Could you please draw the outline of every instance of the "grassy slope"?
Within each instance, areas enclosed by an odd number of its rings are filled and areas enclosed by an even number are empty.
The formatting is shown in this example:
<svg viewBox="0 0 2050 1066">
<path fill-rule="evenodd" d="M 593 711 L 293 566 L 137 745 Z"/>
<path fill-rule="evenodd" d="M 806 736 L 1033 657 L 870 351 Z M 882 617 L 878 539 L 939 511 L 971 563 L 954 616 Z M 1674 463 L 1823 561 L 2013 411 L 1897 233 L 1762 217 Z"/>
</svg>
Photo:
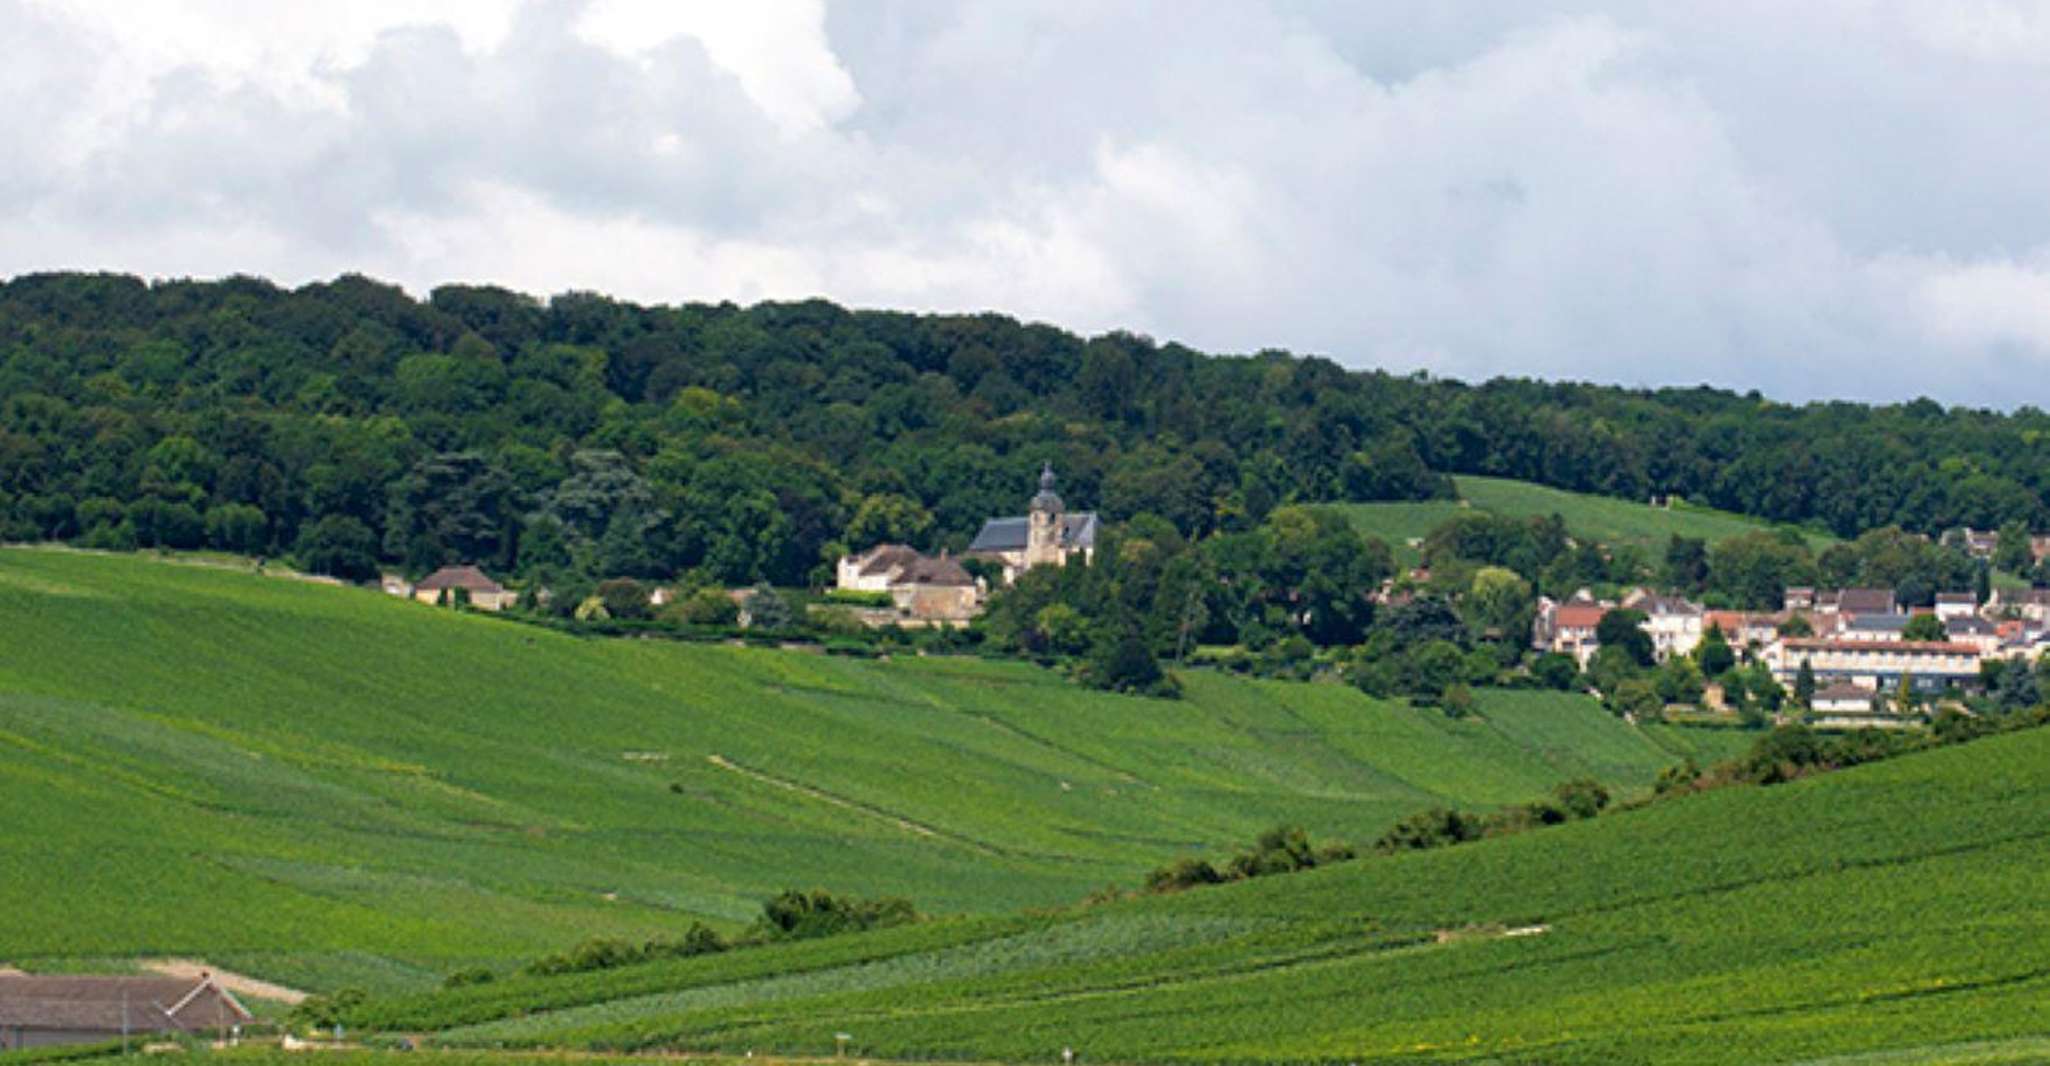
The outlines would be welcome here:
<svg viewBox="0 0 2050 1066">
<path fill-rule="evenodd" d="M 596 976 L 633 997 L 583 1006 L 595 993 L 556 1000 L 567 1009 L 452 1029 L 450 1041 L 826 1051 L 835 1030 L 855 1034 L 861 1052 L 883 1056 L 1048 1061 L 1070 1045 L 1094 1061 L 1428 1061 L 1505 1063 L 1794 1062 L 1899 1052 L 1869 1061 L 2035 1061 L 2050 1030 L 2050 906 L 2040 887 L 2050 856 L 2050 731 L 2033 731 L 1768 789 L 1734 789 L 1523 836 L 1046 917 L 1030 928 L 963 925 L 669 964 L 658 982 L 630 972 Z M 531 1007 L 546 1004 L 547 985 L 528 982 L 487 993 Z M 865 940 L 874 958 L 857 966 L 823 956 Z M 1500 929 L 1543 922 L 1544 934 L 1505 938 Z M 1432 930 L 1494 929 L 1435 943 Z M 912 935 L 938 941 L 906 949 Z"/>
<path fill-rule="evenodd" d="M 1610 544 L 1630 543 L 1662 552 L 1666 539 L 1674 534 L 1714 541 L 1770 528 L 1770 524 L 1746 517 L 1683 504 L 1670 509 L 1656 509 L 1637 501 L 1583 494 L 1507 479 L 1466 476 L 1455 478 L 1460 501 L 1354 504 L 1341 507 L 1362 532 L 1385 539 L 1403 560 L 1415 562 L 1416 554 L 1407 541 L 1421 538 L 1464 507 L 1518 517 L 1561 515 L 1574 536 Z M 1817 533 L 1808 535 L 1818 548 L 1831 541 Z"/>
<path fill-rule="evenodd" d="M 309 986 L 405 987 L 463 962 L 526 958 L 590 935 L 671 933 L 693 917 L 738 924 L 766 893 L 789 884 L 907 895 L 933 911 L 992 913 L 1071 900 L 1189 850 L 1215 853 L 1280 820 L 1300 821 L 1321 836 L 1368 837 L 1408 810 L 1439 802 L 1486 805 L 1528 798 L 1564 778 L 1592 773 L 1620 786 L 1642 786 L 1685 745 L 1733 743 L 1709 734 L 1629 729 L 1582 700 L 1537 693 L 1488 694 L 1486 721 L 1452 722 L 1336 687 L 1252 682 L 1199 672 L 1179 703 L 1099 696 L 1030 666 L 949 659 L 872 663 L 793 653 L 633 641 L 582 641 L 491 619 L 453 615 L 367 593 L 128 557 L 0 550 L 0 809 L 8 813 L 0 858 L 0 958 L 194 953 Z"/>
</svg>

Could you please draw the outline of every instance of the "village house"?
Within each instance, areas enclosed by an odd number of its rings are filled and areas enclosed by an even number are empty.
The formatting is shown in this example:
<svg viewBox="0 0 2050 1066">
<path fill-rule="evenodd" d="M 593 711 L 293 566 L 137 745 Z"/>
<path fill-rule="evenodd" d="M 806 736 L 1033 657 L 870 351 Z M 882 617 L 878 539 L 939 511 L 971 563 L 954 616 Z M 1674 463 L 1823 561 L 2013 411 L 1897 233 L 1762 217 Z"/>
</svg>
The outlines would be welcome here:
<svg viewBox="0 0 2050 1066">
<path fill-rule="evenodd" d="M 1804 662 L 1808 663 L 1818 684 L 1848 683 L 1877 690 L 1897 689 L 1903 675 L 1911 678 L 1916 691 L 1935 692 L 1951 686 L 1968 687 L 1978 684 L 1980 655 L 1977 645 L 1955 642 L 1892 642 L 1802 638 L 1783 640 L 1767 649 L 1762 657 L 1778 682 L 1791 688 Z"/>
<path fill-rule="evenodd" d="M 1912 719 L 1898 713 L 1886 694 L 1851 684 L 1837 683 L 1816 691 L 1810 703 L 1811 725 L 1823 729 L 1902 728 L 1912 724 Z"/>
<path fill-rule="evenodd" d="M 1783 609 L 1788 612 L 1804 611 L 1813 611 L 1816 607 L 1816 592 L 1814 588 L 1802 586 L 1790 586 L 1783 591 Z"/>
<path fill-rule="evenodd" d="M 1599 647 L 1596 631 L 1600 621 L 1614 606 L 1582 599 L 1559 602 L 1541 598 L 1533 627 L 1533 646 L 1538 650 L 1572 656 L 1581 668 L 1585 669 Z"/>
<path fill-rule="evenodd" d="M 1731 647 L 1740 651 L 1761 649 L 1779 639 L 1780 618 L 1774 614 L 1732 611 L 1709 611 L 1704 614 L 1702 631 L 1705 638 L 1709 627 L 1717 628 Z"/>
<path fill-rule="evenodd" d="M 964 624 L 980 613 L 987 589 L 956 560 L 943 554 L 932 558 L 904 545 L 880 545 L 862 553 L 843 557 L 836 565 L 836 588 L 847 591 L 888 594 L 893 606 L 888 614 L 863 613 L 863 620 L 873 626 L 910 621 L 920 624 Z"/>
<path fill-rule="evenodd" d="M 1905 629 L 1912 616 L 1899 612 L 1846 614 L 1840 612 L 1837 638 L 1844 641 L 1859 642 L 1892 642 L 1902 640 Z"/>
<path fill-rule="evenodd" d="M 474 566 L 444 566 L 415 584 L 412 597 L 422 603 L 452 605 L 465 595 L 471 606 L 484 611 L 500 611 L 515 604 L 518 597 Z"/>
<path fill-rule="evenodd" d="M 1652 640 L 1656 658 L 1661 661 L 1691 653 L 1699 643 L 1704 632 L 1704 612 L 1702 607 L 1680 597 L 1657 595 L 1641 588 L 1624 599 L 1622 607 L 1643 612 L 1646 618 L 1643 628 Z"/>
<path fill-rule="evenodd" d="M 2009 615 L 2037 623 L 2050 623 L 2050 589 L 2031 588 L 2016 590 L 1995 590 L 1987 608 L 1988 612 L 1995 615 Z"/>
<path fill-rule="evenodd" d="M 967 555 L 1002 564 L 1005 584 L 1014 583 L 1018 575 L 1037 565 L 1063 566 L 1073 556 L 1080 555 L 1085 562 L 1093 558 L 1100 524 L 1095 512 L 1066 512 L 1064 501 L 1055 490 L 1056 478 L 1050 465 L 1043 468 L 1037 493 L 1032 497 L 1027 515 L 989 519 L 969 546 Z"/>
<path fill-rule="evenodd" d="M 1934 612 L 1938 618 L 1948 621 L 1959 618 L 1976 617 L 1980 611 L 1976 594 L 1969 592 L 1940 592 L 1934 598 Z"/>
<path fill-rule="evenodd" d="M 214 1034 L 224 1039 L 254 1019 L 252 1013 L 207 973 L 196 979 L 154 976 L 59 976 L 0 974 L 0 1052 L 67 1044 L 94 1043 L 171 1034 Z"/>
<path fill-rule="evenodd" d="M 1971 644 L 1978 648 L 1982 657 L 1997 655 L 2004 641 L 1996 624 L 1975 615 L 1945 619 L 1947 639 L 1953 642 Z"/>
</svg>

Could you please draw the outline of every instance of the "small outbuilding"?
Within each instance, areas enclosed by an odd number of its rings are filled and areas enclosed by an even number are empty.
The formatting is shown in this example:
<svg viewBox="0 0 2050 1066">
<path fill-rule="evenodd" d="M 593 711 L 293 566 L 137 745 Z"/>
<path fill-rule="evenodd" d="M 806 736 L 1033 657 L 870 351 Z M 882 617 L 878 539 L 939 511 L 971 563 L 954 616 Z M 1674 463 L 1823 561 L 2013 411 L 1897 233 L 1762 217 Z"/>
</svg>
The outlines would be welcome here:
<svg viewBox="0 0 2050 1066">
<path fill-rule="evenodd" d="M 0 974 L 0 1052 L 67 1044 L 93 1043 L 176 1034 L 227 1036 L 253 1019 L 252 1013 L 208 974 L 197 979 L 155 976 L 67 976 Z"/>
<path fill-rule="evenodd" d="M 414 585 L 413 595 L 416 600 L 430 604 L 453 603 L 461 596 L 479 610 L 498 611 L 515 604 L 517 597 L 474 565 L 442 567 Z"/>
</svg>

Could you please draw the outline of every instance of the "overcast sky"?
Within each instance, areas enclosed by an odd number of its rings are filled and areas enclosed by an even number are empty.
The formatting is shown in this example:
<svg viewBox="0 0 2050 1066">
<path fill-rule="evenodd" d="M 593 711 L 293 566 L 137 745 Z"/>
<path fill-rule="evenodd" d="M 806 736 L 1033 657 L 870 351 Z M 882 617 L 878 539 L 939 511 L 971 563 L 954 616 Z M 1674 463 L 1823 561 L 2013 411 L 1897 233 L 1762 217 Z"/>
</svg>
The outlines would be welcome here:
<svg viewBox="0 0 2050 1066">
<path fill-rule="evenodd" d="M 575 288 L 658 302 L 823 296 L 856 306 L 1002 311 L 1090 332 L 1122 327 L 1220 352 L 1281 347 L 1399 371 L 1725 385 L 1779 396 L 2050 405 L 2050 0 L 1671 2 L 988 3 L 419 0 L 0 0 L 0 274 L 80 267 L 165 276 L 265 275 L 292 284 L 358 270 L 424 292 L 442 281 L 495 282 L 544 295 Z"/>
</svg>

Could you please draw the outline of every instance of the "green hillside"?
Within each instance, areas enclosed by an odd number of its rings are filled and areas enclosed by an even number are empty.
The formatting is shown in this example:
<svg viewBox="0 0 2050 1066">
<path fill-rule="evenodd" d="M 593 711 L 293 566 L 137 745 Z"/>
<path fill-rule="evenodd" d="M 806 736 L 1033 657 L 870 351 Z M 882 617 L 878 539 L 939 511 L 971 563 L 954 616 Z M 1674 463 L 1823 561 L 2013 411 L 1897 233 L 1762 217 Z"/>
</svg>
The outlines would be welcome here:
<svg viewBox="0 0 2050 1066">
<path fill-rule="evenodd" d="M 1576 537 L 1611 544 L 1634 544 L 1649 550 L 1661 550 L 1672 535 L 1716 541 L 1773 527 L 1759 520 L 1679 502 L 1668 508 L 1654 508 L 1644 502 L 1577 493 L 1509 479 L 1462 476 L 1454 478 L 1459 500 L 1354 504 L 1339 505 L 1361 532 L 1387 540 L 1400 558 L 1414 563 L 1418 555 L 1409 545 L 1464 508 L 1517 517 L 1537 517 L 1559 514 Z M 1819 548 L 1833 539 L 1811 532 L 1810 539 Z"/>
<path fill-rule="evenodd" d="M 1184 853 L 1217 854 L 1279 821 L 1299 822 L 1321 837 L 1368 839 L 1400 815 L 1440 801 L 1480 806 L 1527 799 L 1565 778 L 1589 774 L 1637 788 L 1686 751 L 1740 742 L 1725 733 L 1629 728 L 1582 699 L 1542 693 L 1485 693 L 1482 719 L 1457 722 L 1334 686 L 1257 682 L 1192 672 L 1184 701 L 1157 701 L 1090 693 L 1034 666 L 963 659 L 849 660 L 785 651 L 574 638 L 487 617 L 456 615 L 362 591 L 137 557 L 0 549 L 0 711 L 0 961 L 187 953 L 310 987 L 416 987 L 467 961 L 508 964 L 596 935 L 672 934 L 694 917 L 734 928 L 771 892 L 790 885 L 909 896 L 929 912 L 994 914 L 1071 901 Z"/>
<path fill-rule="evenodd" d="M 830 1052 L 833 1032 L 849 1033 L 864 1056 L 1049 1062 L 1070 1046 L 1092 1061 L 1589 1063 L 2040 1062 L 2050 1028 L 2050 915 L 2041 877 L 2050 864 L 2050 731 L 2035 730 L 1770 788 L 1734 788 L 1518 836 L 1034 918 L 946 923 L 550 981 L 524 980 L 378 1008 L 388 1024 L 447 1026 L 447 1043 Z"/>
</svg>

